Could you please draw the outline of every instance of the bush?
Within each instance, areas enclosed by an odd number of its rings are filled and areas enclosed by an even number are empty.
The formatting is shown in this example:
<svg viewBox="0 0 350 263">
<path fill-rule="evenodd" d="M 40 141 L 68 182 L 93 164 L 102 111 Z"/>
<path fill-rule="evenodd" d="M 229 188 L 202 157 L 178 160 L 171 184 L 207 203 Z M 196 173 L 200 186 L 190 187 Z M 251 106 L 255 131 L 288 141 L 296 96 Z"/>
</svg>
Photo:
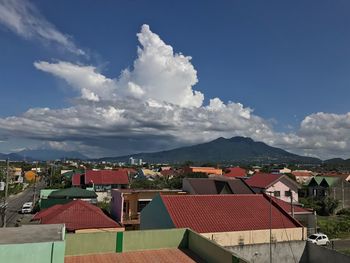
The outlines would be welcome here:
<svg viewBox="0 0 350 263">
<path fill-rule="evenodd" d="M 349 216 L 350 218 L 350 208 L 346 208 L 339 210 L 337 213 L 337 215 Z"/>
<path fill-rule="evenodd" d="M 306 208 L 310 208 L 316 211 L 318 215 L 328 216 L 334 214 L 334 213 L 339 205 L 339 200 L 328 197 L 320 198 L 311 197 L 307 198 L 302 198 L 299 200 Z"/>
</svg>

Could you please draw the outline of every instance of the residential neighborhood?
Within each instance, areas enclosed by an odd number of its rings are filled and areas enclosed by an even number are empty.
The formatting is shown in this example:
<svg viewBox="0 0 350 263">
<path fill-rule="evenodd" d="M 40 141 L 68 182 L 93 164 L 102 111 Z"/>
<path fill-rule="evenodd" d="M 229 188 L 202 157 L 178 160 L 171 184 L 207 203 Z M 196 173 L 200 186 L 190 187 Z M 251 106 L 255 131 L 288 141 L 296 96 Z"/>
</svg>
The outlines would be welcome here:
<svg viewBox="0 0 350 263">
<path fill-rule="evenodd" d="M 171 1 L 167 0 L 89 1 L 0 0 L 0 263 L 344 263 L 350 262 L 350 0 L 319 0 L 297 1 L 265 0 Z"/>
<path fill-rule="evenodd" d="M 173 231 L 186 229 L 222 249 L 243 262 L 263 262 L 268 259 L 268 244 L 273 244 L 272 255 L 276 261 L 293 262 L 293 257 L 288 256 L 288 251 L 279 256 L 276 249 L 284 249 L 285 243 L 290 243 L 297 262 L 314 262 L 304 260 L 307 254 L 314 250 L 307 238 L 316 233 L 324 233 L 329 236 L 322 253 L 339 253 L 339 257 L 344 257 L 344 244 L 350 243 L 350 230 L 345 228 L 338 232 L 333 232 L 330 221 L 336 218 L 341 225 L 348 208 L 348 197 L 350 193 L 350 183 L 346 180 L 348 176 L 334 172 L 319 172 L 321 166 L 315 166 L 314 172 L 308 173 L 311 178 L 307 181 L 296 179 L 301 172 L 278 173 L 272 164 L 259 169 L 255 166 L 234 167 L 216 166 L 210 167 L 149 164 L 120 166 L 115 163 L 104 163 L 79 161 L 77 168 L 67 161 L 56 161 L 54 166 L 48 163 L 33 163 L 3 162 L 2 174 L 12 178 L 23 176 L 23 183 L 16 180 L 8 180 L 9 189 L 22 189 L 8 194 L 12 196 L 21 195 L 21 191 L 29 191 L 28 201 L 33 203 L 30 213 L 21 214 L 19 210 L 15 217 L 6 219 L 7 226 L 28 229 L 40 229 L 40 226 L 62 226 L 67 238 L 60 241 L 66 244 L 66 253 L 61 255 L 65 262 L 78 262 L 68 251 L 72 251 L 67 245 L 74 242 L 70 235 L 81 235 L 80 241 L 83 246 L 86 235 L 100 235 L 117 234 L 117 244 L 121 234 L 134 233 L 141 236 L 148 231 Z M 197 255 L 190 258 L 205 261 L 214 255 L 199 259 L 201 255 Z M 249 254 L 253 248 L 258 251 L 267 251 L 260 254 Z M 331 207 L 327 202 L 321 208 L 315 204 L 321 205 L 328 199 L 333 202 Z M 21 167 L 27 167 L 16 177 L 12 171 L 20 171 Z M 32 166 L 40 166 L 40 173 L 32 170 Z M 81 254 L 75 250 L 74 255 L 90 254 L 87 249 Z M 24 176 L 28 172 L 34 173 L 33 177 Z M 213 260 L 209 262 L 229 262 Z M 93 250 L 98 256 L 101 252 Z M 183 258 L 180 254 L 175 257 Z"/>
</svg>

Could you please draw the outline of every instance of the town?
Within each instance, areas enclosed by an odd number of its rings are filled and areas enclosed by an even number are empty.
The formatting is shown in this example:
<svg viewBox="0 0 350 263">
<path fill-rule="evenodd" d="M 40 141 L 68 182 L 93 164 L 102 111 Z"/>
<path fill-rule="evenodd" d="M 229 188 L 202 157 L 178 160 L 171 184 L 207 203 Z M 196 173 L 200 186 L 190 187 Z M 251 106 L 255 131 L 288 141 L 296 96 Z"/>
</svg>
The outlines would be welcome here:
<svg viewBox="0 0 350 263">
<path fill-rule="evenodd" d="M 319 0 L 297 1 L 265 0 L 172 1 L 166 0 L 90 1 L 0 0 L 0 263 L 298 263 L 350 263 L 350 57 L 350 0 Z"/>
<path fill-rule="evenodd" d="M 275 164 L 237 166 L 207 165 L 194 166 L 190 161 L 175 165 L 158 163 L 153 164 L 130 157 L 125 163 L 99 162 L 76 160 L 60 160 L 41 162 L 1 161 L 1 168 L 2 226 L 1 235 L 0 254 L 9 257 L 9 263 L 26 256 L 26 262 L 88 262 L 93 258 L 93 262 L 126 262 L 145 260 L 151 262 L 158 257 L 167 262 L 270 262 L 325 262 L 331 258 L 343 263 L 350 259 L 350 229 L 348 225 L 350 218 L 350 172 L 347 168 L 326 164 L 319 165 Z M 38 252 L 27 256 L 20 253 L 22 245 Z M 44 255 L 38 251 L 45 251 Z"/>
</svg>

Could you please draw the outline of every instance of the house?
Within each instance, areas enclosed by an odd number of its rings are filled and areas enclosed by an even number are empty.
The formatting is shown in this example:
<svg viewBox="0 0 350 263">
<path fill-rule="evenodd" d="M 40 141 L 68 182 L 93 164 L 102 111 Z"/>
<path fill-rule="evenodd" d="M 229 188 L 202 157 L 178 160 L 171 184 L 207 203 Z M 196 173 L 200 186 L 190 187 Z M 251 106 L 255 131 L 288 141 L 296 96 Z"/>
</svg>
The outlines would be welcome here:
<svg viewBox="0 0 350 263">
<path fill-rule="evenodd" d="M 81 200 L 75 200 L 65 204 L 61 204 L 55 205 L 49 208 L 42 210 L 34 215 L 32 221 L 37 222 L 40 224 L 65 224 L 66 229 L 68 232 L 81 233 L 92 232 L 107 231 L 111 232 L 118 231 L 124 231 L 124 228 L 110 218 L 105 215 L 101 209 L 96 206 Z"/>
<path fill-rule="evenodd" d="M 293 175 L 298 183 L 304 185 L 308 183 L 315 175 L 312 171 L 304 170 L 293 170 L 291 174 Z"/>
<path fill-rule="evenodd" d="M 72 185 L 84 188 L 90 188 L 96 192 L 98 196 L 98 201 L 102 201 L 107 198 L 110 199 L 110 193 L 111 189 L 123 189 L 129 187 L 129 175 L 127 170 L 121 170 L 87 170 L 82 174 L 74 174 L 72 178 Z"/>
<path fill-rule="evenodd" d="M 183 173 L 185 174 L 194 173 L 203 173 L 209 175 L 222 175 L 223 173 L 222 169 L 220 169 L 212 167 L 186 167 L 183 169 Z"/>
<path fill-rule="evenodd" d="M 346 181 L 343 177 L 327 176 L 317 176 L 312 178 L 307 186 L 308 192 L 308 196 L 318 198 L 323 198 L 327 196 L 339 200 L 341 204 L 340 207 L 345 208 L 350 207 L 350 182 Z"/>
<path fill-rule="evenodd" d="M 234 167 L 232 168 L 227 168 L 225 169 L 225 173 L 223 175 L 226 177 L 240 177 L 238 178 L 246 177 L 247 175 L 247 171 L 245 169 L 238 167 Z"/>
<path fill-rule="evenodd" d="M 41 196 L 39 203 L 40 205 L 40 209 L 45 209 L 57 204 L 65 204 L 73 200 L 80 200 L 94 204 L 98 203 L 97 202 L 97 195 L 94 191 L 90 190 L 88 190 L 76 187 L 70 187 L 72 188 L 68 188 L 56 190 L 49 192 L 45 199 L 44 200 Z"/>
<path fill-rule="evenodd" d="M 278 174 L 257 173 L 245 181 L 256 193 L 269 193 L 273 192 L 274 196 L 284 201 L 289 202 L 293 197 L 293 202 L 298 203 L 298 190 L 300 187 L 298 184 L 286 175 Z"/>
<path fill-rule="evenodd" d="M 202 195 L 215 194 L 254 194 L 254 191 L 250 187 L 243 179 L 237 178 L 228 179 L 224 178 L 215 177 L 213 178 L 183 178 L 183 185 L 182 190 L 190 194 L 198 194 Z"/>
<path fill-rule="evenodd" d="M 110 205 L 112 218 L 119 222 L 128 229 L 138 229 L 140 222 L 140 213 L 145 206 L 157 195 L 161 193 L 164 194 L 186 194 L 180 190 L 172 190 L 166 189 L 160 190 L 130 189 L 113 189 L 111 193 L 112 197 Z"/>
<path fill-rule="evenodd" d="M 142 210 L 140 229 L 189 228 L 218 243 L 223 246 L 232 246 L 242 244 L 250 244 L 269 243 L 270 239 L 270 227 L 272 230 L 272 237 L 275 242 L 297 240 L 306 240 L 306 229 L 296 220 L 292 217 L 273 200 L 265 194 L 247 194 L 245 195 L 159 195 L 153 199 L 151 203 Z"/>
</svg>

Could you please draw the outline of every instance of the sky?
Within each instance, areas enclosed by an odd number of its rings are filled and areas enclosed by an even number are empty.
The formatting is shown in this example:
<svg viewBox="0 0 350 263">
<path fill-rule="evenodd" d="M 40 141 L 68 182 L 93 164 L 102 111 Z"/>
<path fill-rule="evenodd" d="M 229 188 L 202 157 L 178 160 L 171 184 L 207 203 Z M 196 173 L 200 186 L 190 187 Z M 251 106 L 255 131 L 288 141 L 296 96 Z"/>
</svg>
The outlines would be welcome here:
<svg viewBox="0 0 350 263">
<path fill-rule="evenodd" d="M 322 0 L 298 1 L 183 1 L 103 1 L 46 1 L 0 0 L 0 153 L 42 148 L 79 151 L 90 157 L 115 156 L 140 152 L 150 152 L 205 142 L 220 137 L 246 136 L 295 153 L 324 159 L 336 157 L 350 158 L 350 33 L 350 2 L 345 0 L 327 1 Z"/>
</svg>

